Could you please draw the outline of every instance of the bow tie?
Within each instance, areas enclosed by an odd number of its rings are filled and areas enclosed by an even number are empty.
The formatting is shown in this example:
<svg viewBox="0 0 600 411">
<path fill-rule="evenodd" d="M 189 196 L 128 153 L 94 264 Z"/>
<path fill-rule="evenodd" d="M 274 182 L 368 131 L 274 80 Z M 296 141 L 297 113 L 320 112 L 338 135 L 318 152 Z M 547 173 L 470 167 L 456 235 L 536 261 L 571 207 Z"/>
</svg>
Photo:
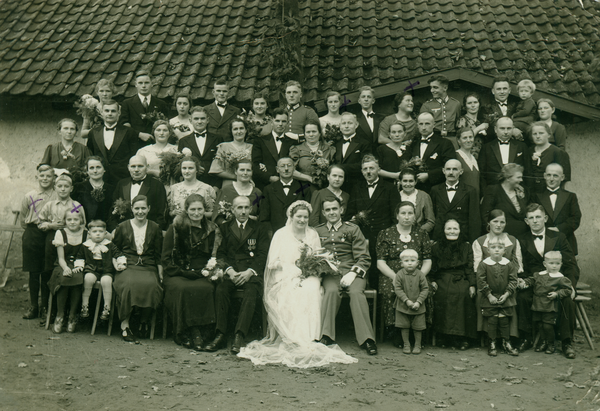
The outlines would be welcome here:
<svg viewBox="0 0 600 411">
<path fill-rule="evenodd" d="M 350 139 L 344 139 L 344 140 L 343 144 L 347 144 L 351 143 L 352 139 L 353 138 L 348 138 Z"/>
<path fill-rule="evenodd" d="M 216 103 L 217 106 L 222 108 L 226 108 L 227 104 L 227 103 L 222 104 L 220 103 Z"/>
<path fill-rule="evenodd" d="M 367 117 L 372 118 L 374 118 L 375 113 L 373 112 L 371 112 L 367 114 Z"/>
<path fill-rule="evenodd" d="M 194 135 L 197 138 L 206 138 L 207 135 L 205 130 L 204 132 L 200 133 L 195 132 Z"/>
<path fill-rule="evenodd" d="M 505 142 L 499 140 L 499 144 L 502 145 L 508 145 L 510 144 L 510 140 Z"/>
<path fill-rule="evenodd" d="M 285 134 L 281 134 L 283 135 L 277 136 L 275 137 L 276 141 L 283 141 L 285 137 Z"/>
<path fill-rule="evenodd" d="M 375 188 L 377 186 L 378 182 L 373 182 L 375 183 L 369 183 L 367 184 L 368 188 Z"/>
<path fill-rule="evenodd" d="M 558 188 L 553 190 L 553 189 L 548 188 L 548 192 L 549 190 L 550 194 L 555 194 L 556 196 L 558 189 Z"/>
<path fill-rule="evenodd" d="M 105 131 L 115 131 L 115 130 L 117 126 L 116 123 L 115 125 L 111 127 L 106 127 L 105 125 Z"/>
<path fill-rule="evenodd" d="M 507 102 L 502 102 L 496 101 L 496 103 L 500 106 L 507 107 Z"/>
<path fill-rule="evenodd" d="M 543 240 L 544 236 L 542 235 L 533 235 L 534 240 L 538 239 L 539 240 Z"/>
<path fill-rule="evenodd" d="M 452 187 L 448 186 L 446 188 L 447 191 L 457 191 L 457 186 Z"/>
<path fill-rule="evenodd" d="M 282 182 L 282 186 L 285 188 L 290 188 L 292 183 L 291 182 L 286 184 Z"/>
<path fill-rule="evenodd" d="M 132 185 L 140 185 L 144 182 L 145 178 L 141 180 L 132 180 Z"/>
<path fill-rule="evenodd" d="M 422 138 L 421 141 L 421 143 L 426 143 L 426 144 L 430 143 L 430 138 Z"/>
</svg>

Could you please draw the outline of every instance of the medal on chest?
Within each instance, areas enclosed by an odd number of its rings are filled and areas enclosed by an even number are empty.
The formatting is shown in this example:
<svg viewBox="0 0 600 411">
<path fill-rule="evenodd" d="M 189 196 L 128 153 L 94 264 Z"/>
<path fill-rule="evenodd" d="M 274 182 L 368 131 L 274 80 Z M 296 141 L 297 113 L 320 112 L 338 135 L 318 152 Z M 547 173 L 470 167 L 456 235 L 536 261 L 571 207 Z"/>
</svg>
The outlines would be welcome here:
<svg viewBox="0 0 600 411">
<path fill-rule="evenodd" d="M 254 257 L 253 249 L 254 251 L 256 248 L 256 239 L 249 239 L 247 240 L 249 255 L 252 257 Z"/>
</svg>

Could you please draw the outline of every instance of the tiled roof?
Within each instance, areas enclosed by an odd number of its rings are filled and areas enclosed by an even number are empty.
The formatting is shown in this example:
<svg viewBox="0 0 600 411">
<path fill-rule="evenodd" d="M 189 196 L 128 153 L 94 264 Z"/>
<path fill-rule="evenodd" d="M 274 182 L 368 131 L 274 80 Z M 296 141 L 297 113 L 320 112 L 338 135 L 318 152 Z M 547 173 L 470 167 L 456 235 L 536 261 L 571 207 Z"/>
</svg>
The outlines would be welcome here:
<svg viewBox="0 0 600 411">
<path fill-rule="evenodd" d="M 531 77 L 539 89 L 590 105 L 600 105 L 600 74 L 590 67 L 595 54 L 600 55 L 600 18 L 590 0 L 567 0 L 298 0 L 299 35 L 297 49 L 302 57 L 306 101 L 322 98 L 328 88 L 348 93 L 363 85 L 377 86 L 445 69 L 462 67 L 492 75 L 505 74 L 513 81 Z M 100 78 L 113 79 L 120 95 L 134 95 L 133 77 L 135 70 L 148 69 L 154 74 L 159 98 L 169 97 L 180 91 L 189 91 L 193 98 L 210 99 L 210 88 L 216 79 L 229 78 L 235 100 L 246 101 L 259 91 L 270 91 L 273 99 L 277 97 L 277 82 L 273 77 L 272 41 L 282 14 L 278 0 L 1 0 L 0 5 L 0 92 L 15 95 L 70 96 L 93 92 L 93 87 Z"/>
</svg>

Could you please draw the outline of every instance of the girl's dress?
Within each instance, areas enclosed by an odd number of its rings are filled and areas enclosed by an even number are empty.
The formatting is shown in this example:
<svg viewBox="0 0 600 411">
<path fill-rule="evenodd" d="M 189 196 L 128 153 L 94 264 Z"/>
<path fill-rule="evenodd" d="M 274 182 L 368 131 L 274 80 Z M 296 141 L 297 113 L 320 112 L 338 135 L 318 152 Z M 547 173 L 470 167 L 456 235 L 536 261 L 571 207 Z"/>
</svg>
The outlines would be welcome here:
<svg viewBox="0 0 600 411">
<path fill-rule="evenodd" d="M 53 243 L 54 247 L 63 246 L 65 261 L 69 268 L 73 269 L 75 260 L 83 243 L 87 238 L 87 230 L 84 229 L 80 234 L 73 235 L 69 235 L 65 229 L 57 230 Z M 54 294 L 58 291 L 61 286 L 75 286 L 83 284 L 83 272 L 73 273 L 71 277 L 65 277 L 63 274 L 63 270 L 57 262 L 52 274 L 51 278 L 48 284 L 50 291 Z"/>
</svg>

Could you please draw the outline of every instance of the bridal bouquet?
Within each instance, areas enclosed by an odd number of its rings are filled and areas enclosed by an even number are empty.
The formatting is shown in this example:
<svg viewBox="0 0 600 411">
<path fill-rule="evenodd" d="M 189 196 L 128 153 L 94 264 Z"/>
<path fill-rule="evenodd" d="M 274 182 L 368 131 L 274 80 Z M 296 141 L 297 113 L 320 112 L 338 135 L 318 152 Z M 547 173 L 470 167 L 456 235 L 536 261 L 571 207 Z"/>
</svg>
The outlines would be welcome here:
<svg viewBox="0 0 600 411">
<path fill-rule="evenodd" d="M 181 167 L 180 162 L 184 155 L 183 153 L 178 153 L 166 152 L 162 154 L 160 165 L 160 169 L 159 180 L 165 185 L 171 185 L 180 181 L 181 179 Z"/>
<path fill-rule="evenodd" d="M 140 116 L 142 120 L 146 120 L 153 124 L 155 121 L 159 120 L 163 120 L 168 121 L 168 118 L 161 112 L 154 110 L 155 111 L 140 114 Z"/>
<path fill-rule="evenodd" d="M 216 257 L 210 258 L 205 267 L 201 272 L 203 276 L 208 278 L 210 281 L 214 282 L 222 280 L 224 274 L 223 270 L 218 263 Z"/>
<path fill-rule="evenodd" d="M 311 175 L 313 179 L 313 184 L 321 188 L 326 186 L 327 178 L 327 171 L 329 167 L 329 161 L 321 156 L 323 155 L 322 150 L 317 150 L 316 152 L 312 153 L 313 155 L 311 159 L 312 170 Z"/>
<path fill-rule="evenodd" d="M 112 215 L 118 215 L 121 219 L 125 219 L 125 218 L 131 211 L 131 206 L 129 202 L 123 199 L 119 198 L 114 202 Z"/>
<path fill-rule="evenodd" d="M 370 217 L 370 211 L 368 210 L 362 210 L 352 217 L 350 221 L 351 222 L 359 226 L 360 229 L 364 231 L 364 229 L 368 228 L 371 226 Z"/>
<path fill-rule="evenodd" d="M 97 114 L 101 114 L 100 107 L 100 102 L 89 94 L 84 94 L 79 100 L 74 103 L 74 107 L 77 108 L 77 114 L 78 114 L 85 118 L 93 118 Z"/>
<path fill-rule="evenodd" d="M 339 126 L 331 124 L 327 124 L 324 131 L 324 137 L 323 135 L 325 141 L 332 145 L 336 143 L 338 141 L 343 139 L 343 135 L 339 127 Z"/>
<path fill-rule="evenodd" d="M 296 260 L 295 264 L 301 271 L 300 279 L 302 280 L 312 276 L 319 278 L 327 274 L 338 274 L 339 261 L 336 260 L 331 252 L 321 249 L 317 253 L 313 253 L 311 248 L 307 245 L 302 245 L 300 258 Z"/>
</svg>

